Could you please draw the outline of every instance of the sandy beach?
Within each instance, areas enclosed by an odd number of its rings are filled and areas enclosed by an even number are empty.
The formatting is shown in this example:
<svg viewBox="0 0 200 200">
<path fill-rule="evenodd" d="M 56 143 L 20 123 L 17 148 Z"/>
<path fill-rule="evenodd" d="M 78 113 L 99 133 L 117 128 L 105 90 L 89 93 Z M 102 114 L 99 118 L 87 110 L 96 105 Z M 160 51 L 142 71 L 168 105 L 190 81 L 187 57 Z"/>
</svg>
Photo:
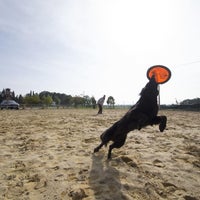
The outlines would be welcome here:
<svg viewBox="0 0 200 200">
<path fill-rule="evenodd" d="M 167 129 L 162 133 L 159 132 L 158 126 L 150 126 L 144 129 L 130 132 L 126 142 L 122 148 L 113 150 L 113 157 L 111 161 L 107 161 L 107 147 L 103 147 L 98 153 L 93 154 L 93 150 L 100 142 L 99 136 L 106 129 L 126 113 L 126 109 L 106 109 L 102 115 L 96 115 L 97 110 L 91 109 L 28 109 L 24 110 L 0 110 L 0 200 L 5 200 L 9 199 L 18 200 L 117 200 L 187 200 L 196 200 L 200 199 L 200 112 L 164 110 L 160 110 L 160 114 L 165 114 L 168 118 Z"/>
</svg>

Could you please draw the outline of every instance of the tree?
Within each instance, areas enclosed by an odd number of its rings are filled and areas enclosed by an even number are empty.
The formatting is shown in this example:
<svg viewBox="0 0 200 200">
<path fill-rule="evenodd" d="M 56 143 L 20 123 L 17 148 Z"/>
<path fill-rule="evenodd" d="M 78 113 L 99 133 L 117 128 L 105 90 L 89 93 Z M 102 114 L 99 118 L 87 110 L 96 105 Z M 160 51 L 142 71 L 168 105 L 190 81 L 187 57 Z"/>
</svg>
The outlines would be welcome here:
<svg viewBox="0 0 200 200">
<path fill-rule="evenodd" d="M 43 96 L 42 99 L 42 103 L 46 105 L 46 106 L 50 106 L 53 102 L 53 100 L 51 96 L 49 95 L 45 96 Z"/>
<path fill-rule="evenodd" d="M 73 99 L 74 107 L 83 106 L 85 101 L 84 102 L 84 98 L 79 96 L 77 96 L 73 97 Z"/>
<path fill-rule="evenodd" d="M 84 106 L 87 107 L 91 107 L 92 106 L 92 102 L 91 98 L 87 95 L 86 95 L 83 97 L 84 101 Z"/>
<path fill-rule="evenodd" d="M 63 95 L 62 102 L 63 105 L 71 106 L 73 103 L 73 99 L 71 95 Z"/>
<path fill-rule="evenodd" d="M 91 97 L 92 105 L 92 106 L 95 110 L 96 106 L 96 101 L 94 97 Z"/>
<path fill-rule="evenodd" d="M 25 104 L 24 103 L 24 99 L 22 95 L 20 94 L 18 99 L 18 103 L 20 104 Z M 23 109 L 24 107 L 24 105 L 23 105 Z"/>
<path fill-rule="evenodd" d="M 38 105 L 41 101 L 39 95 L 37 94 L 31 95 L 33 94 L 27 94 L 24 99 L 25 103 L 32 106 L 33 105 Z"/>
<path fill-rule="evenodd" d="M 18 96 L 16 96 L 14 100 L 20 104 L 23 104 L 24 103 L 24 99 L 22 95 L 21 94 Z"/>
<path fill-rule="evenodd" d="M 59 98 L 60 97 L 54 96 L 53 101 L 57 104 L 55 105 L 59 106 L 61 101 Z"/>
<path fill-rule="evenodd" d="M 193 99 L 187 99 L 181 102 L 180 105 L 191 105 L 200 104 L 200 98 L 195 98 Z"/>
<path fill-rule="evenodd" d="M 115 101 L 113 97 L 111 96 L 109 96 L 107 100 L 107 104 L 111 107 L 111 105 L 113 109 L 114 107 Z"/>
</svg>

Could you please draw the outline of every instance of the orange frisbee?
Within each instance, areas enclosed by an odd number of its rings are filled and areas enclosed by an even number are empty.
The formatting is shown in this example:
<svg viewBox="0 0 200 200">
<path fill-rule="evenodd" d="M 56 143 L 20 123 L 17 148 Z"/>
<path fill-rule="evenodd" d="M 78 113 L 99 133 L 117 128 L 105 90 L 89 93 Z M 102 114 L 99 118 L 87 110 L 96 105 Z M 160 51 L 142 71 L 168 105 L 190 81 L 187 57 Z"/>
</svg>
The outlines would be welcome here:
<svg viewBox="0 0 200 200">
<path fill-rule="evenodd" d="M 155 78 L 155 79 L 158 84 L 162 84 L 167 82 L 171 77 L 171 72 L 167 67 L 160 65 L 156 65 L 151 67 L 147 70 L 147 78 L 150 79 L 154 74 Z"/>
</svg>

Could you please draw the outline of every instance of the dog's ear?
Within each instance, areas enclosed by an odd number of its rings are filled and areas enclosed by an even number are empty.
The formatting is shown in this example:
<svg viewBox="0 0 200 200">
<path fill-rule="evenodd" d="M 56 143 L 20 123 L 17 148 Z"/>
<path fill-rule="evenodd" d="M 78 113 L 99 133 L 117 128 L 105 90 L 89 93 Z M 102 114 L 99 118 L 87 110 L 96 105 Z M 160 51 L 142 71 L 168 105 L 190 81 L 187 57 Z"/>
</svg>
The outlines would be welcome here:
<svg viewBox="0 0 200 200">
<path fill-rule="evenodd" d="M 149 81 L 148 85 L 155 86 L 157 87 L 158 86 L 158 82 L 157 84 L 156 79 L 154 75 L 153 75 Z"/>
<path fill-rule="evenodd" d="M 153 75 L 150 80 L 150 82 L 154 82 L 157 83 L 156 80 L 155 75 Z"/>
</svg>

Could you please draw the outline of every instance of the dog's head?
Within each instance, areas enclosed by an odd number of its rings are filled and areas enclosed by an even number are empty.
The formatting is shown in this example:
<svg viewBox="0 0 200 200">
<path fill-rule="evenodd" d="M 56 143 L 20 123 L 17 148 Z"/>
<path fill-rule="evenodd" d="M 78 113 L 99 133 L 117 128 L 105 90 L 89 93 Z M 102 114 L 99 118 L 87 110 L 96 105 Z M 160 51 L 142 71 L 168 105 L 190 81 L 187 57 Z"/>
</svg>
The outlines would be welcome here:
<svg viewBox="0 0 200 200">
<path fill-rule="evenodd" d="M 158 88 L 158 83 L 156 81 L 154 76 L 152 76 L 148 83 L 146 85 L 142 90 L 140 94 L 141 96 L 146 97 L 150 97 L 154 98 L 152 97 L 157 97 L 159 93 Z"/>
</svg>

